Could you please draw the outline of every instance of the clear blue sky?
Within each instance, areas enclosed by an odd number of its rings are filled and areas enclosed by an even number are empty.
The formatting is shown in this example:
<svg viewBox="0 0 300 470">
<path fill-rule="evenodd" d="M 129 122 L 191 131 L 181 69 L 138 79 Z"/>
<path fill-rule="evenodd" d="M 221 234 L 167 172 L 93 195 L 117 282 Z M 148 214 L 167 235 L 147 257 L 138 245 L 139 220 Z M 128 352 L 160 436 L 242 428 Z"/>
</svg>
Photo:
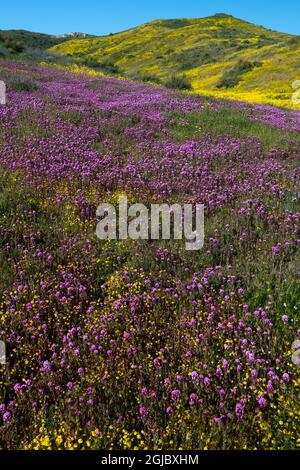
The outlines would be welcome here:
<svg viewBox="0 0 300 470">
<path fill-rule="evenodd" d="M 300 34 L 300 0 L 184 0 L 50 0 L 13 0 L 11 1 L 2 1 L 0 8 L 0 29 L 24 29 L 55 34 L 78 31 L 100 35 L 119 31 L 130 28 L 154 19 L 186 17 L 202 17 L 211 15 L 217 12 L 227 13 L 263 26 L 280 31 L 295 34 Z"/>
</svg>

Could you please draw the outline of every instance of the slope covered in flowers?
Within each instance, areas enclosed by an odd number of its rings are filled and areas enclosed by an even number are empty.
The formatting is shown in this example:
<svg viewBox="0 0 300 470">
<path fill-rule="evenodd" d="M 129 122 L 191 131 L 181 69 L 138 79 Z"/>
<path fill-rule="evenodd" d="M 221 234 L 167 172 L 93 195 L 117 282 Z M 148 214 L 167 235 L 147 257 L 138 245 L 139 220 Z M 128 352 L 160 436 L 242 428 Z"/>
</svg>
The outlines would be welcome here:
<svg viewBox="0 0 300 470">
<path fill-rule="evenodd" d="M 0 108 L 0 334 L 7 347 L 7 364 L 0 366 L 0 448 L 11 449 L 293 449 L 299 446 L 299 366 L 292 360 L 293 344 L 300 336 L 299 327 L 299 180 L 300 113 L 267 106 L 203 99 L 137 83 L 72 74 L 68 72 L 1 63 L 0 78 L 8 84 L 8 104 Z M 96 208 L 102 201 L 116 203 L 120 194 L 126 194 L 131 202 L 197 202 L 205 204 L 205 246 L 200 252 L 186 252 L 182 242 L 100 241 L 96 238 Z"/>
<path fill-rule="evenodd" d="M 116 71 L 128 77 L 150 78 L 165 81 L 173 74 L 185 74 L 191 82 L 193 91 L 201 94 L 224 98 L 230 98 L 253 102 L 268 103 L 282 106 L 299 108 L 299 104 L 293 104 L 291 96 L 293 92 L 292 83 L 299 78 L 299 55 L 300 41 L 299 37 L 270 30 L 231 16 L 220 14 L 205 18 L 158 20 L 150 22 L 120 33 L 89 39 L 67 41 L 52 47 L 51 51 L 80 63 L 102 68 L 107 71 Z M 228 73 L 235 78 L 238 71 L 238 79 L 230 82 L 224 80 Z"/>
</svg>

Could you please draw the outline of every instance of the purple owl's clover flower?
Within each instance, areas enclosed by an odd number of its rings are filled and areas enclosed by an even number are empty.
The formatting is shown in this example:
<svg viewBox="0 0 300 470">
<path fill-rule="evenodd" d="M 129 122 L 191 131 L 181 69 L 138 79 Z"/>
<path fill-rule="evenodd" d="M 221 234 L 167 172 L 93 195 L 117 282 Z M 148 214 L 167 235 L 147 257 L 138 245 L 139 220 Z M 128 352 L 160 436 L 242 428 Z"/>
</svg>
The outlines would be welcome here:
<svg viewBox="0 0 300 470">
<path fill-rule="evenodd" d="M 192 381 L 195 382 L 198 380 L 199 376 L 199 374 L 195 371 L 193 371 L 191 375 Z"/>
<path fill-rule="evenodd" d="M 259 395 L 258 400 L 259 408 L 261 409 L 265 409 L 267 405 L 267 401 L 266 400 L 263 396 Z"/>
<path fill-rule="evenodd" d="M 148 411 L 146 407 L 144 406 L 143 406 L 139 408 L 139 413 L 141 417 L 146 417 L 148 413 Z"/>
<path fill-rule="evenodd" d="M 7 423 L 8 422 L 11 420 L 11 413 L 7 411 L 7 412 L 4 413 L 3 417 L 3 421 Z"/>
<path fill-rule="evenodd" d="M 245 404 L 243 400 L 241 400 L 238 404 L 237 402 L 235 409 L 236 415 L 239 421 L 243 419 L 244 413 Z"/>
<path fill-rule="evenodd" d="M 181 394 L 180 390 L 176 389 L 174 389 L 171 393 L 172 400 L 176 403 L 180 398 Z"/>
<path fill-rule="evenodd" d="M 271 380 L 269 380 L 267 386 L 267 391 L 268 395 L 272 395 L 274 392 L 273 384 Z"/>
<path fill-rule="evenodd" d="M 17 383 L 16 385 L 15 383 L 14 390 L 17 395 L 18 394 L 22 391 L 22 385 Z"/>
<path fill-rule="evenodd" d="M 73 388 L 73 383 L 69 381 L 67 384 L 67 387 L 70 392 Z"/>
<path fill-rule="evenodd" d="M 51 372 L 51 363 L 47 360 L 43 362 L 43 365 L 40 369 L 41 372 L 47 372 L 47 373 Z"/>
<path fill-rule="evenodd" d="M 209 388 L 207 387 L 209 387 L 211 383 L 211 379 L 209 377 L 205 377 L 204 379 L 204 383 L 205 387 Z"/>
<path fill-rule="evenodd" d="M 125 331 L 123 336 L 125 340 L 125 341 L 129 341 L 131 336 L 130 337 L 130 333 L 126 332 Z"/>
</svg>

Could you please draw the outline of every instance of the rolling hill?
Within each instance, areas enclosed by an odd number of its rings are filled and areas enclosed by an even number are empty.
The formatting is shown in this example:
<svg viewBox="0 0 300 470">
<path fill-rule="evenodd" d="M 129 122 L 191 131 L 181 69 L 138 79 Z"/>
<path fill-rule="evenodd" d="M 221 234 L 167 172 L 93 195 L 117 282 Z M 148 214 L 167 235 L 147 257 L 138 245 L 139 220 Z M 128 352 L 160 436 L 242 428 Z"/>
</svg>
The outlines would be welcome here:
<svg viewBox="0 0 300 470">
<path fill-rule="evenodd" d="M 0 30 L 0 57 L 15 56 L 22 54 L 32 54 L 34 50 L 37 56 L 43 51 L 68 40 L 78 38 L 90 38 L 94 36 L 78 33 L 73 33 L 61 35 L 60 36 L 38 33 L 25 30 Z"/>
<path fill-rule="evenodd" d="M 51 52 L 60 56 L 66 56 L 78 63 L 109 73 L 116 73 L 127 77 L 163 83 L 174 74 L 186 76 L 195 92 L 208 95 L 293 107 L 291 99 L 293 82 L 300 77 L 300 37 L 273 31 L 225 14 L 217 14 L 211 17 L 196 19 L 157 20 L 123 32 L 94 38 L 65 41 L 50 48 Z"/>
</svg>

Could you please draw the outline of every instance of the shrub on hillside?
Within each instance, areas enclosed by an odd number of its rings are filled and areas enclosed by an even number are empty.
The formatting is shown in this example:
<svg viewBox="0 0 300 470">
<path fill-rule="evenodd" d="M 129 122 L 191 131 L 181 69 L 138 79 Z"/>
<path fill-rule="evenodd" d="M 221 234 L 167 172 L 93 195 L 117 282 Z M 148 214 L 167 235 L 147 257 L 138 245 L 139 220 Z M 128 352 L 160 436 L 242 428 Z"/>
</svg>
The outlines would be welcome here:
<svg viewBox="0 0 300 470">
<path fill-rule="evenodd" d="M 210 63 L 213 63 L 220 59 L 224 56 L 225 45 L 221 43 L 214 44 L 209 44 L 204 47 L 197 46 L 189 49 L 185 49 L 174 55 L 174 60 L 179 66 L 180 71 L 192 69 L 196 67 Z"/>
<path fill-rule="evenodd" d="M 290 45 L 297 45 L 297 47 L 300 43 L 300 36 L 298 35 L 299 36 L 295 36 L 288 40 L 287 43 Z"/>
<path fill-rule="evenodd" d="M 134 80 L 140 81 L 148 83 L 154 83 L 158 84 L 161 83 L 161 79 L 156 75 L 151 73 L 146 73 L 138 72 L 133 75 L 130 77 Z"/>
<path fill-rule="evenodd" d="M 261 65 L 259 62 L 252 62 L 241 60 L 237 62 L 233 68 L 225 72 L 217 84 L 217 88 L 232 88 L 236 86 L 240 81 L 243 75 L 248 72 Z"/>
<path fill-rule="evenodd" d="M 6 48 L 0 44 L 0 57 L 5 58 L 8 54 L 8 52 Z"/>
<path fill-rule="evenodd" d="M 191 90 L 192 88 L 191 82 L 189 80 L 186 75 L 172 75 L 165 83 L 166 88 L 185 90 Z"/>
<path fill-rule="evenodd" d="M 22 77 L 11 80 L 8 84 L 10 89 L 17 91 L 25 91 L 29 92 L 31 91 L 35 91 L 39 89 L 38 85 L 32 80 L 26 77 L 22 78 L 20 78 Z"/>
<path fill-rule="evenodd" d="M 161 26 L 172 29 L 178 29 L 186 27 L 191 25 L 191 23 L 189 20 L 183 19 L 172 19 L 170 20 L 164 20 L 161 22 Z"/>
<path fill-rule="evenodd" d="M 233 18 L 233 16 L 225 13 L 217 13 L 213 16 L 216 18 Z"/>
<path fill-rule="evenodd" d="M 91 68 L 95 68 L 99 67 L 99 61 L 95 58 L 91 57 L 87 57 L 82 61 L 84 65 Z"/>
<path fill-rule="evenodd" d="M 12 39 L 8 38 L 6 38 L 5 40 L 4 38 L 4 43 L 5 47 L 15 53 L 20 53 L 24 51 L 25 49 L 25 48 L 24 44 L 20 41 L 16 41 Z"/>
<path fill-rule="evenodd" d="M 116 74 L 120 73 L 120 70 L 118 66 L 112 62 L 108 60 L 106 61 L 104 61 L 99 64 L 99 67 L 101 71 L 111 74 Z"/>
<path fill-rule="evenodd" d="M 91 57 L 89 57 L 83 60 L 83 64 L 87 66 L 88 67 L 103 71 L 105 73 L 111 74 L 115 74 L 120 73 L 118 66 L 113 63 L 113 62 L 109 60 L 104 60 L 106 61 L 99 62 L 97 58 Z"/>
</svg>

